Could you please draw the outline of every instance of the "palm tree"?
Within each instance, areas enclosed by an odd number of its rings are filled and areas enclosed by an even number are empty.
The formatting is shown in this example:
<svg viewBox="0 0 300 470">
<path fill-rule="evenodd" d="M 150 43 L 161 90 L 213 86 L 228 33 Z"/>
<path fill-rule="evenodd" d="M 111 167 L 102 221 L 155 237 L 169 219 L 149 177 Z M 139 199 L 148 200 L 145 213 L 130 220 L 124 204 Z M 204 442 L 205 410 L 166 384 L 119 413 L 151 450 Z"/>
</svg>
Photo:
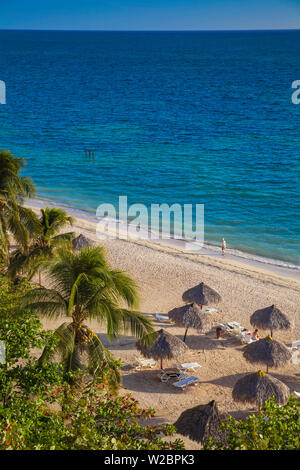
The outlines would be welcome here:
<svg viewBox="0 0 300 470">
<path fill-rule="evenodd" d="M 75 234 L 71 232 L 69 233 L 58 233 L 68 224 L 72 225 L 74 220 L 64 210 L 57 208 L 52 208 L 46 207 L 45 209 L 41 209 L 41 216 L 38 220 L 38 224 L 35 236 L 32 244 L 28 249 L 24 250 L 23 247 L 19 247 L 12 255 L 8 269 L 8 273 L 11 277 L 15 277 L 18 272 L 22 271 L 28 273 L 28 280 L 30 280 L 37 271 L 39 275 L 39 284 L 41 284 L 41 270 L 45 261 L 49 261 L 53 257 L 55 249 L 68 242 L 71 249 L 71 242 Z"/>
<path fill-rule="evenodd" d="M 4 150 L 0 150 L 0 253 L 6 263 L 8 261 L 9 245 L 9 232 L 12 234 L 17 242 L 24 247 L 28 247 L 30 240 L 30 234 L 34 232 L 37 227 L 37 223 L 35 215 L 31 210 L 22 206 L 25 197 L 32 197 L 35 193 L 35 188 L 33 182 L 27 177 L 21 177 L 19 173 L 24 166 L 24 159 L 16 158 L 8 151 Z"/>
<path fill-rule="evenodd" d="M 105 252 L 103 247 L 87 247 L 78 252 L 73 252 L 62 249 L 57 250 L 55 259 L 48 263 L 48 277 L 50 284 L 50 288 L 37 288 L 30 291 L 24 296 L 24 304 L 31 309 L 51 318 L 62 316 L 70 317 L 70 322 L 65 322 L 55 330 L 54 335 L 59 342 L 55 351 L 46 345 L 40 361 L 53 359 L 55 353 L 59 353 L 65 372 L 68 372 L 82 368 L 84 357 L 86 358 L 85 364 L 95 373 L 104 361 L 110 365 L 114 375 L 114 382 L 120 382 L 120 376 L 118 370 L 114 364 L 114 357 L 104 346 L 96 334 L 86 325 L 85 321 L 94 319 L 107 325 L 107 337 L 111 341 L 122 333 L 129 332 L 139 339 L 154 332 L 151 321 L 141 314 L 132 309 L 138 305 L 138 297 L 136 284 L 129 275 L 123 272 L 110 268 L 105 258 Z M 121 302 L 129 308 L 120 307 Z"/>
</svg>

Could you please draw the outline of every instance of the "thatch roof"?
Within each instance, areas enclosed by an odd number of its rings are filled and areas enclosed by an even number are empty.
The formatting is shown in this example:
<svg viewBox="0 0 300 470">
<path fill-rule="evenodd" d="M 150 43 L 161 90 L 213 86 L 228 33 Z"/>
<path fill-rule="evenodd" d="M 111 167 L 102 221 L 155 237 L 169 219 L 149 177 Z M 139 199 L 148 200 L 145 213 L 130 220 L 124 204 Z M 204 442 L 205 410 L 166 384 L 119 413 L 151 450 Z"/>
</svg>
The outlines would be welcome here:
<svg viewBox="0 0 300 470">
<path fill-rule="evenodd" d="M 182 297 L 183 301 L 188 302 L 194 302 L 200 305 L 208 305 L 217 303 L 221 301 L 221 296 L 213 289 L 201 282 L 200 284 L 184 292 Z"/>
<path fill-rule="evenodd" d="M 220 414 L 215 401 L 214 400 L 204 405 L 199 405 L 186 410 L 182 413 L 174 424 L 177 432 L 197 442 L 202 443 L 211 436 L 214 442 L 226 442 L 226 434 L 225 430 L 221 430 L 221 423 L 225 421 L 228 415 Z"/>
<path fill-rule="evenodd" d="M 282 330 L 289 329 L 291 326 L 289 319 L 274 305 L 270 306 L 263 309 L 260 309 L 254 312 L 250 318 L 251 325 L 263 330 L 269 329 L 272 330 Z"/>
<path fill-rule="evenodd" d="M 283 344 L 275 340 L 270 337 L 265 338 L 249 344 L 244 348 L 243 355 L 245 359 L 252 363 L 262 364 L 266 365 L 270 367 L 279 367 L 284 365 L 291 360 L 292 354 L 288 348 Z"/>
<path fill-rule="evenodd" d="M 81 234 L 73 240 L 72 245 L 73 250 L 80 250 L 85 247 L 94 245 L 93 244 L 93 242 L 82 234 Z"/>
<path fill-rule="evenodd" d="M 276 404 L 286 404 L 290 395 L 290 390 L 286 385 L 274 377 L 265 374 L 261 371 L 249 374 L 238 380 L 233 389 L 232 394 L 234 401 L 246 402 L 260 406 L 266 401 L 272 397 L 275 397 Z"/>
<path fill-rule="evenodd" d="M 168 313 L 170 319 L 179 325 L 188 328 L 194 328 L 199 331 L 205 332 L 210 330 L 212 327 L 212 322 L 210 317 L 206 314 L 202 312 L 200 308 L 196 303 L 191 303 L 178 308 L 175 308 Z"/>
<path fill-rule="evenodd" d="M 144 357 L 148 358 L 152 358 L 156 360 L 163 359 L 169 359 L 176 358 L 182 355 L 189 349 L 184 342 L 175 336 L 162 329 L 154 333 L 145 338 L 145 341 L 139 340 L 136 344 L 137 349 L 141 352 Z M 148 345 L 150 341 L 150 345 Z"/>
</svg>

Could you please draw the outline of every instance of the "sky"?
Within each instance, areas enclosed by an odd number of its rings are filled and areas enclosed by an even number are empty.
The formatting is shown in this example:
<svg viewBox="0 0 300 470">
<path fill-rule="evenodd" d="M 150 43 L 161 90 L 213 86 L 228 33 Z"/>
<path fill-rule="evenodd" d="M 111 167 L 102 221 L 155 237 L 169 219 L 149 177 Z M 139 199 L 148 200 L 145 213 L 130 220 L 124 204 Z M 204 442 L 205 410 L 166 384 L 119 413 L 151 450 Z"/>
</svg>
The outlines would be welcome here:
<svg viewBox="0 0 300 470">
<path fill-rule="evenodd" d="M 0 0 L 0 29 L 47 29 L 70 30 L 231 30 L 254 29 L 300 29 L 300 0 Z"/>
</svg>

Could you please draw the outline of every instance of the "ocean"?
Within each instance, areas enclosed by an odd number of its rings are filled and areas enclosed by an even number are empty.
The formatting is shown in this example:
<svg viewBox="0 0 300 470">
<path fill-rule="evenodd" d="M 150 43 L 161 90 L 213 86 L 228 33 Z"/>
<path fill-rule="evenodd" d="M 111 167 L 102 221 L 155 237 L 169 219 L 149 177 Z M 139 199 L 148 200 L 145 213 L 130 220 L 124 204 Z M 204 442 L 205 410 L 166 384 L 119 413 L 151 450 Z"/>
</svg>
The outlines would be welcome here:
<svg viewBox="0 0 300 470">
<path fill-rule="evenodd" d="M 7 104 L 0 106 L 0 148 L 11 150 L 15 156 L 25 158 L 28 163 L 24 173 L 34 179 L 39 197 L 93 214 L 98 205 L 105 202 L 117 205 L 119 196 L 126 195 L 130 204 L 205 204 L 205 242 L 212 245 L 220 245 L 221 238 L 225 237 L 228 247 L 235 251 L 293 265 L 300 266 L 299 234 L 300 230 L 300 106 L 292 103 L 292 82 L 300 79 L 300 31 L 220 32 L 86 32 L 0 31 L 0 79 L 6 83 Z M 85 150 L 95 153 L 93 160 L 85 156 Z"/>
</svg>

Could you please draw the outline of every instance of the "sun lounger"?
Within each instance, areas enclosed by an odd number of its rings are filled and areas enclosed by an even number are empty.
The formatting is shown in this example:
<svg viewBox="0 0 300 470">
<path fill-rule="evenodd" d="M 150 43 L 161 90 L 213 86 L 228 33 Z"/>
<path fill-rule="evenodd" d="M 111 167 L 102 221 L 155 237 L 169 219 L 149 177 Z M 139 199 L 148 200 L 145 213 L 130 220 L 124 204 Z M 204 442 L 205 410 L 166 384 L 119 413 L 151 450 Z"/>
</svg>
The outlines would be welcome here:
<svg viewBox="0 0 300 470">
<path fill-rule="evenodd" d="M 292 344 L 291 349 L 300 349 L 300 340 L 296 340 L 298 341 L 294 341 Z"/>
<path fill-rule="evenodd" d="M 181 389 L 182 390 L 186 388 L 187 386 L 192 385 L 196 385 L 199 383 L 199 379 L 196 377 L 192 376 L 183 380 L 179 380 L 179 381 L 173 383 L 173 387 L 174 386 Z"/>
<path fill-rule="evenodd" d="M 217 309 L 213 308 L 207 308 L 203 309 L 203 312 L 206 313 L 212 313 L 217 311 Z"/>
<path fill-rule="evenodd" d="M 257 338 L 255 338 L 251 335 L 248 333 L 241 333 L 236 336 L 237 340 L 238 338 L 242 343 L 243 344 L 249 344 L 255 341 L 257 341 Z"/>
<path fill-rule="evenodd" d="M 167 382 L 171 379 L 174 379 L 181 380 L 187 377 L 184 373 L 174 369 L 175 370 L 170 369 L 168 370 L 161 370 L 160 379 L 163 382 Z"/>
<path fill-rule="evenodd" d="M 153 359 L 144 359 L 137 357 L 136 356 L 137 363 L 138 361 L 138 366 L 136 366 L 136 370 L 139 370 L 143 368 L 152 368 L 156 366 L 157 362 Z"/>
<path fill-rule="evenodd" d="M 166 321 L 170 322 L 170 320 L 168 316 L 169 315 L 156 314 L 154 315 L 157 320 L 162 321 Z"/>
<path fill-rule="evenodd" d="M 202 367 L 199 363 L 195 362 L 193 363 L 184 363 L 178 366 L 179 371 L 180 370 L 184 370 L 185 371 L 190 370 L 194 371 L 196 368 L 200 368 Z"/>
<path fill-rule="evenodd" d="M 291 362 L 296 365 L 299 365 L 300 363 L 300 349 L 295 351 L 292 354 Z"/>
</svg>

